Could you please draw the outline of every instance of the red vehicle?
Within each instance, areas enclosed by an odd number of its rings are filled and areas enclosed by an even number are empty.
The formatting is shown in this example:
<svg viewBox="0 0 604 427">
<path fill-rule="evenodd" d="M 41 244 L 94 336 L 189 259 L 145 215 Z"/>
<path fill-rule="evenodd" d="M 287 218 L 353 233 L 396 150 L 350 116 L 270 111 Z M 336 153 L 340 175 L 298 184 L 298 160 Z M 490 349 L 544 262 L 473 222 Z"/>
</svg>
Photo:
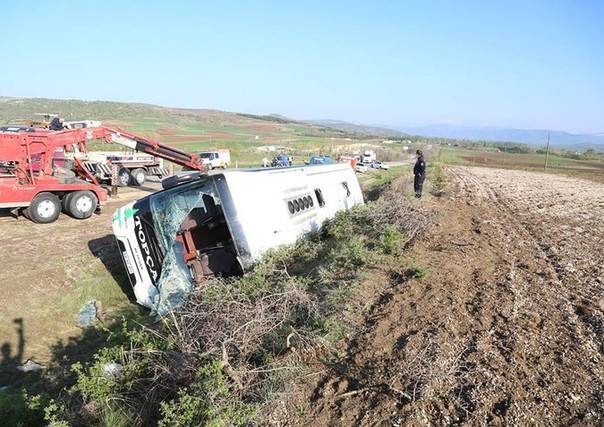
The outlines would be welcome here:
<svg viewBox="0 0 604 427">
<path fill-rule="evenodd" d="M 57 219 L 62 209 L 72 217 L 80 219 L 88 218 L 106 202 L 108 193 L 76 159 L 75 173 L 66 167 L 61 166 L 57 160 L 55 152 L 63 150 L 69 152 L 73 150 L 74 144 L 78 144 L 80 151 L 86 152 L 86 140 L 103 139 L 109 143 L 118 143 L 140 151 L 166 159 L 195 170 L 205 171 L 206 167 L 198 156 L 124 131 L 99 126 L 91 128 L 73 129 L 48 133 L 40 132 L 0 133 L 0 208 L 9 208 L 13 214 L 18 215 L 20 208 L 28 218 L 37 223 L 51 223 Z"/>
</svg>

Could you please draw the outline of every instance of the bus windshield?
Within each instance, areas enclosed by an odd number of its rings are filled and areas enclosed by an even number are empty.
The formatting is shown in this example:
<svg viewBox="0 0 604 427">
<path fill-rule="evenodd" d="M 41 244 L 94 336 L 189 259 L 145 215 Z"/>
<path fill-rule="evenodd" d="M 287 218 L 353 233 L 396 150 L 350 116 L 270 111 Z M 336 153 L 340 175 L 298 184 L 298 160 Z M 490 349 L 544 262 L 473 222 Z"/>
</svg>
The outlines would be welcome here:
<svg viewBox="0 0 604 427">
<path fill-rule="evenodd" d="M 210 197 L 215 204 L 220 204 L 220 200 L 212 181 L 202 179 L 191 183 L 177 186 L 157 193 L 151 198 L 150 207 L 153 218 L 154 230 L 164 253 L 168 253 L 172 248 L 174 240 L 184 220 L 191 211 L 196 208 L 202 208 L 207 210 L 206 204 Z"/>
</svg>

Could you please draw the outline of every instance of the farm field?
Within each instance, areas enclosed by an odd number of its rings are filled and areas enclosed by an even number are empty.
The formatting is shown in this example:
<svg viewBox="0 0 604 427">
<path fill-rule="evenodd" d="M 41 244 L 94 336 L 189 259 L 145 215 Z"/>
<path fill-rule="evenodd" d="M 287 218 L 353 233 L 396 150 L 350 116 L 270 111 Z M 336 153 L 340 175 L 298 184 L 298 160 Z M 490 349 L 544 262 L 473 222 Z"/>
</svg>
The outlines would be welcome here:
<svg viewBox="0 0 604 427">
<path fill-rule="evenodd" d="M 601 397 L 603 388 L 604 254 L 600 249 L 604 233 L 604 184 L 541 173 L 457 166 L 445 168 L 450 187 L 441 198 L 431 197 L 420 202 L 438 213 L 438 225 L 417 242 L 408 254 L 429 270 L 423 280 L 405 280 L 388 274 L 387 265 L 377 276 L 383 283 L 381 294 L 374 295 L 359 332 L 349 337 L 340 357 L 328 370 L 320 364 L 299 383 L 291 399 L 298 412 L 290 414 L 293 425 L 371 426 L 376 425 L 601 425 L 604 419 Z"/>
<path fill-rule="evenodd" d="M 545 164 L 545 155 L 535 153 L 523 154 L 473 150 L 442 147 L 440 157 L 442 162 L 448 164 L 473 165 L 507 169 L 513 169 L 543 171 Z M 604 182 L 604 161 L 595 161 L 578 160 L 553 154 L 549 155 L 547 172 L 551 173 L 564 174 L 575 176 L 579 176 L 599 182 Z"/>
<path fill-rule="evenodd" d="M 132 104 L 94 101 L 88 102 L 73 100 L 23 99 L 0 97 L 0 123 L 23 123 L 28 120 L 39 118 L 38 111 L 58 111 L 67 120 L 98 120 L 108 127 L 119 128 L 192 152 L 197 152 L 209 149 L 230 149 L 233 166 L 246 167 L 261 166 L 263 157 L 269 158 L 282 152 L 294 156 L 294 164 L 301 164 L 313 154 L 338 155 L 342 153 L 358 152 L 371 148 L 378 151 L 382 160 L 402 160 L 400 146 L 383 146 L 380 137 L 328 128 L 277 116 L 261 116 L 212 110 L 170 108 L 144 104 Z M 88 144 L 89 150 L 106 151 L 123 151 L 123 146 L 92 142 Z"/>
<path fill-rule="evenodd" d="M 576 424 L 601 425 L 604 421 L 603 390 L 604 256 L 601 251 L 604 235 L 604 162 L 582 161 L 550 155 L 548 173 L 542 172 L 545 156 L 540 154 L 517 154 L 461 149 L 425 144 L 429 167 L 424 198 L 410 201 L 419 211 L 426 209 L 433 213 L 437 224 L 403 251 L 406 259 L 428 272 L 424 278 L 407 278 L 383 261 L 364 270 L 363 308 L 356 312 L 361 325 L 329 357 L 319 354 L 304 356 L 304 372 L 288 390 L 277 412 L 268 416 L 278 425 L 441 425 Z M 54 224 L 38 225 L 0 212 L 0 290 L 3 296 L 0 306 L 0 386 L 39 385 L 34 374 L 17 372 L 16 367 L 31 359 L 47 367 L 48 378 L 79 360 L 90 361 L 95 350 L 103 347 L 114 318 L 124 315 L 133 322 L 150 322 L 147 310 L 135 304 L 112 233 L 110 216 L 117 207 L 162 188 L 157 180 L 152 180 L 140 188 L 120 188 L 119 197 L 110 199 L 102 214 L 81 222 L 63 215 Z M 148 106 L 131 105 L 127 116 L 98 112 L 105 125 L 129 130 L 193 152 L 211 148 L 229 148 L 234 163 L 230 167 L 260 167 L 261 159 L 282 152 L 295 156 L 294 164 L 302 164 L 312 153 L 332 155 L 371 147 L 393 167 L 387 171 L 372 170 L 359 176 L 371 201 L 390 183 L 405 194 L 411 194 L 410 172 L 413 156 L 402 151 L 401 144 L 382 145 L 378 138 L 354 138 L 275 117 L 254 117 L 214 111 L 160 110 L 151 113 Z M 83 329 L 76 325 L 75 314 L 89 300 L 101 301 L 103 309 L 96 327 Z M 436 163 L 441 162 L 448 185 L 440 196 L 430 194 L 437 182 Z M 107 144 L 93 145 L 89 148 L 107 150 Z"/>
</svg>

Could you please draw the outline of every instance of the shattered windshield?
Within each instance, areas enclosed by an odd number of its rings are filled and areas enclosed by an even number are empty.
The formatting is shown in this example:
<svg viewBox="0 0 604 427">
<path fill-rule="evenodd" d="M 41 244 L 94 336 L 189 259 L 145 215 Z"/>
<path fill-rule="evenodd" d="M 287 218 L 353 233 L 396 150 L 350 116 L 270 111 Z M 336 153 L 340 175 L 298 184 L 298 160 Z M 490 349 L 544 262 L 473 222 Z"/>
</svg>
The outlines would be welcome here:
<svg viewBox="0 0 604 427">
<path fill-rule="evenodd" d="M 189 184 L 180 185 L 158 193 L 151 197 L 150 206 L 156 236 L 165 256 L 163 262 L 161 275 L 156 285 L 159 292 L 154 302 L 154 311 L 161 315 L 166 313 L 181 302 L 183 298 L 190 290 L 192 285 L 190 274 L 182 265 L 182 261 L 175 253 L 175 238 L 184 219 L 193 209 L 201 207 L 205 209 L 204 199 L 210 198 L 219 204 L 219 198 L 212 181 L 203 179 Z"/>
</svg>

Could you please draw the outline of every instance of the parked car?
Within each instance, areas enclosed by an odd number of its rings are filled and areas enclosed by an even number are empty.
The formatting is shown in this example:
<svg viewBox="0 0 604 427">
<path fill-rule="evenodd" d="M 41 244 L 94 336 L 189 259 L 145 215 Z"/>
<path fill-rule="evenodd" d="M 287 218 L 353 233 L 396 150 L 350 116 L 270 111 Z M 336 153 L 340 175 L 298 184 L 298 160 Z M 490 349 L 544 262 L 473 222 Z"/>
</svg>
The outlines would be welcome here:
<svg viewBox="0 0 604 427">
<path fill-rule="evenodd" d="M 320 164 L 332 164 L 333 160 L 328 156 L 316 155 L 312 155 L 309 161 L 309 164 L 313 165 Z"/>
<path fill-rule="evenodd" d="M 271 163 L 271 166 L 276 167 L 282 167 L 291 166 L 291 162 L 289 157 L 286 155 L 281 154 L 274 157 Z"/>
<path fill-rule="evenodd" d="M 0 133 L 22 133 L 24 132 L 29 133 L 51 133 L 51 131 L 47 129 L 39 128 L 26 125 L 7 125 L 3 126 L 0 126 Z"/>
<path fill-rule="evenodd" d="M 357 163 L 355 167 L 355 171 L 361 173 L 367 172 L 368 170 L 368 168 L 366 164 L 361 163 Z"/>
<path fill-rule="evenodd" d="M 382 169 L 386 170 L 390 167 L 386 164 L 380 161 L 376 161 L 378 160 L 371 162 L 371 167 L 377 169 Z"/>
</svg>

